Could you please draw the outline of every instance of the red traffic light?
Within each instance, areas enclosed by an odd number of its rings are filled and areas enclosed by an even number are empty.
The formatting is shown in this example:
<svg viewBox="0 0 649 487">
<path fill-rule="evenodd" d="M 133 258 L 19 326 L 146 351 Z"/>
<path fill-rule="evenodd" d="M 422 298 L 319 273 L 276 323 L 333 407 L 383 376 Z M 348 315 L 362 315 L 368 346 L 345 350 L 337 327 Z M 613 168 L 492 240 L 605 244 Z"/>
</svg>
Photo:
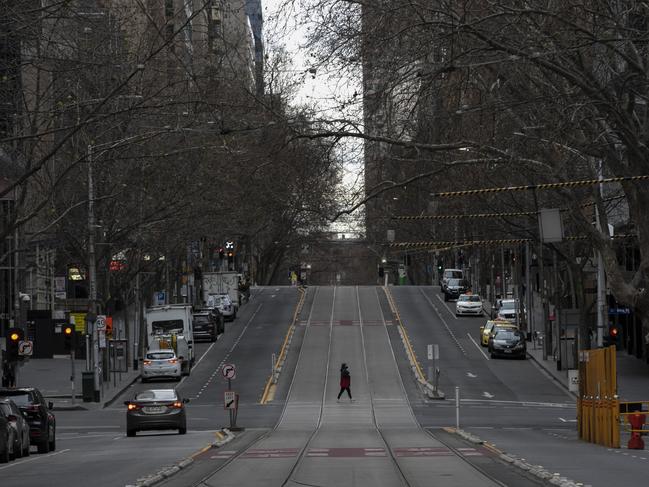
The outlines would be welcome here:
<svg viewBox="0 0 649 487">
<path fill-rule="evenodd" d="M 614 337 L 618 335 L 618 329 L 614 327 L 611 327 L 609 331 L 610 336 Z"/>
</svg>

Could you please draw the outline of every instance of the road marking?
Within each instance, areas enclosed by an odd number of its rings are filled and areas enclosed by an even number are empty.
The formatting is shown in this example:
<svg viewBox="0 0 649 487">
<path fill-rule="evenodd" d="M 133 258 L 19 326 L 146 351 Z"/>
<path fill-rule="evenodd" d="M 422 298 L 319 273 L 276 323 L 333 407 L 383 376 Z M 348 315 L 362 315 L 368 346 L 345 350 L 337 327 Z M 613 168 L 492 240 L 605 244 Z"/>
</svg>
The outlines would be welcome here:
<svg viewBox="0 0 649 487">
<path fill-rule="evenodd" d="M 479 377 L 477 375 L 470 372 L 467 372 L 467 376 L 471 378 L 475 378 Z"/>
<path fill-rule="evenodd" d="M 20 465 L 37 460 L 49 458 L 55 456 L 71 451 L 71 449 L 65 449 L 57 452 L 51 453 L 50 454 L 34 456 L 28 459 L 22 460 L 17 460 L 7 465 L 0 467 L 0 470 L 2 470 Z"/>
<path fill-rule="evenodd" d="M 566 423 L 567 422 L 577 422 L 577 420 L 575 419 L 565 419 L 561 417 L 557 418 L 562 422 Z"/>
<path fill-rule="evenodd" d="M 56 428 L 57 430 L 66 429 L 79 429 L 88 430 L 92 431 L 92 429 L 117 429 L 121 428 L 120 426 L 106 425 L 96 425 L 88 426 L 84 425 L 81 425 L 77 426 L 57 426 Z M 119 410 L 122 411 L 121 407 Z"/>
<path fill-rule="evenodd" d="M 461 344 L 442 315 L 437 307 L 425 292 L 420 288 L 420 292 L 433 308 L 444 325 L 447 331 L 458 347 L 465 356 L 467 355 L 466 351 Z"/>
<path fill-rule="evenodd" d="M 470 333 L 466 332 L 468 337 L 478 349 L 483 356 L 486 358 L 484 359 L 490 360 L 490 359 L 485 353 L 481 346 L 481 345 L 478 344 L 470 334 Z"/>
<path fill-rule="evenodd" d="M 456 320 L 460 320 L 450 308 L 447 303 L 448 302 L 443 301 L 439 295 L 437 295 L 438 300 L 441 302 Z"/>
<path fill-rule="evenodd" d="M 216 343 L 217 342 L 213 342 L 208 348 L 201 356 L 198 361 L 196 361 L 193 367 L 197 367 L 202 360 L 212 348 Z"/>
<path fill-rule="evenodd" d="M 489 399 L 491 399 L 496 396 L 489 394 L 491 393 L 485 391 L 484 393 L 483 391 L 483 396 Z"/>
</svg>

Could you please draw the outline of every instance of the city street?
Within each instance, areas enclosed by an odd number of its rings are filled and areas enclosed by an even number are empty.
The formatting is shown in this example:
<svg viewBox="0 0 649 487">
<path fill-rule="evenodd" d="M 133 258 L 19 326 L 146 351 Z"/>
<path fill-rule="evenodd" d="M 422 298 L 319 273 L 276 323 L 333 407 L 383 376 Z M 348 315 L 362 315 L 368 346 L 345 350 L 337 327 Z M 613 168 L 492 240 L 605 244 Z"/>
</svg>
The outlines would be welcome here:
<svg viewBox="0 0 649 487">
<path fill-rule="evenodd" d="M 48 485 L 83 486 L 91 479 L 95 486 L 127 485 L 192 456 L 194 463 L 159 484 L 168 487 L 195 485 L 269 486 L 290 485 L 357 485 L 532 486 L 540 482 L 497 458 L 502 450 L 589 486 L 631 485 L 643 477 L 647 460 L 642 451 L 633 456 L 576 440 L 574 398 L 532 360 L 492 360 L 476 340 L 482 317 L 455 318 L 453 303 L 444 303 L 436 287 L 390 287 L 394 301 L 423 369 L 427 370 L 426 344 L 439 344 L 440 389 L 447 394 L 446 400 L 426 399 L 415 380 L 383 287 L 309 287 L 273 401 L 266 405 L 258 404 L 270 372 L 271 354 L 279 353 L 300 295 L 295 287 L 260 288 L 218 342 L 198 344 L 199 357 L 191 375 L 180 382 L 135 383 L 107 408 L 84 411 L 56 411 L 58 427 L 57 451 L 46 455 L 35 455 L 0 466 L 3 485 L 38 486 L 47 478 Z M 173 386 L 188 399 L 188 435 L 178 435 L 174 432 L 140 432 L 134 439 L 125 436 L 123 401 L 141 389 Z M 221 398 L 226 386 L 219 369 L 228 362 L 238 368 L 232 387 L 240 394 L 238 425 L 243 427 L 234 440 L 220 448 L 208 448 L 215 439 L 215 431 L 230 424 Z M 461 393 L 460 427 L 491 443 L 477 446 L 454 435 L 456 385 Z M 344 362 L 351 368 L 353 403 L 345 394 L 337 401 L 340 364 Z M 602 466 L 595 473 L 591 462 Z"/>
</svg>

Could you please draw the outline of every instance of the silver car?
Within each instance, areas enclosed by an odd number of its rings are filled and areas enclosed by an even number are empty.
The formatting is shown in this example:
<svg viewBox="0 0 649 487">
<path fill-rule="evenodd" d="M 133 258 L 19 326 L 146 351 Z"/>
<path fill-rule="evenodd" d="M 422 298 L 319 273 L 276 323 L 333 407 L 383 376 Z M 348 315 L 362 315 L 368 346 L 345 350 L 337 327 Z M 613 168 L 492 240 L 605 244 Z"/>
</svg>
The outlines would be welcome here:
<svg viewBox="0 0 649 487">
<path fill-rule="evenodd" d="M 158 350 L 150 350 L 147 352 L 143 362 L 141 377 L 142 382 L 146 382 L 151 379 L 158 378 L 172 378 L 177 380 L 181 380 L 181 362 L 177 357 L 174 351 L 170 349 L 162 349 Z"/>
</svg>

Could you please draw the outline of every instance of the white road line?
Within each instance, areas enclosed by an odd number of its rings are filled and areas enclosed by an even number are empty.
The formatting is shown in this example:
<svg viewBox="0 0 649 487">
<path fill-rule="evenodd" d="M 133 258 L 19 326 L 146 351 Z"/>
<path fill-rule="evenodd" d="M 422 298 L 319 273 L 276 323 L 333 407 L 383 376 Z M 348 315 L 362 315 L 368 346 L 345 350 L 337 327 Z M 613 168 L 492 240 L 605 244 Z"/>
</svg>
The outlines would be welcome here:
<svg viewBox="0 0 649 487">
<path fill-rule="evenodd" d="M 201 356 L 198 361 L 196 361 L 193 367 L 197 367 L 198 365 L 212 348 L 216 343 L 217 342 L 213 342 L 208 348 Z"/>
<path fill-rule="evenodd" d="M 477 343 L 471 335 L 467 331 L 467 335 L 468 337 L 478 349 L 480 352 L 485 358 L 485 359 L 490 360 L 490 359 L 485 353 L 481 346 Z"/>
<path fill-rule="evenodd" d="M 467 377 L 471 378 L 475 378 L 479 377 L 477 375 L 470 372 L 467 372 Z"/>
<path fill-rule="evenodd" d="M 426 293 L 420 288 L 420 292 L 433 308 L 442 322 L 447 331 L 458 347 L 461 350 L 462 354 L 466 356 L 467 354 L 465 350 L 444 318 L 437 307 Z"/>
<path fill-rule="evenodd" d="M 76 426 L 57 426 L 56 428 L 57 430 L 68 429 L 68 430 L 81 429 L 88 431 L 88 430 L 92 431 L 94 429 L 119 429 L 121 426 L 105 425 L 94 425 L 90 426 L 86 425 L 78 425 Z M 120 411 L 123 409 L 119 409 Z"/>
<path fill-rule="evenodd" d="M 38 460 L 45 459 L 65 453 L 71 451 L 70 449 L 66 449 L 56 452 L 45 455 L 41 455 L 32 457 L 28 459 L 22 460 L 17 460 L 7 465 L 0 467 L 0 470 L 3 470 L 30 462 Z"/>
<path fill-rule="evenodd" d="M 494 395 L 486 391 L 482 394 L 485 398 L 491 399 L 496 396 L 494 396 Z"/>
<path fill-rule="evenodd" d="M 455 312 L 451 310 L 447 303 L 448 302 L 443 301 L 441 297 L 438 294 L 437 296 L 438 300 L 441 302 L 456 320 L 460 320 L 459 319 L 455 314 Z"/>
</svg>

